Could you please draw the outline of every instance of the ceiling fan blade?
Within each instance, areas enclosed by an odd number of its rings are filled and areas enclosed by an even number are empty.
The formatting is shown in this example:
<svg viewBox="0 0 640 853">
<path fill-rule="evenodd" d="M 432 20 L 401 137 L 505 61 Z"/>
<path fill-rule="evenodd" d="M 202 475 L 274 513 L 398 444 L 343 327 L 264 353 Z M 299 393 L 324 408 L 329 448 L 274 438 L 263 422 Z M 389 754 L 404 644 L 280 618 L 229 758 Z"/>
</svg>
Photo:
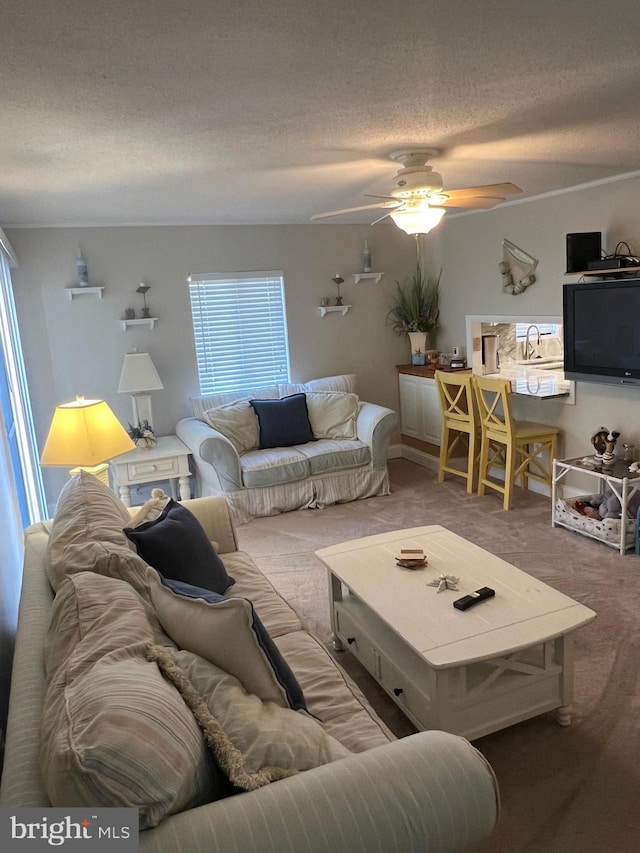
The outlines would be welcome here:
<svg viewBox="0 0 640 853">
<path fill-rule="evenodd" d="M 506 182 L 507 183 L 494 184 L 450 190 L 444 189 L 443 193 L 451 199 L 466 197 L 494 197 L 523 192 L 522 189 L 512 183 Z"/>
<path fill-rule="evenodd" d="M 450 208 L 468 208 L 489 209 L 503 202 L 506 199 L 499 197 L 486 197 L 471 196 L 467 197 L 450 198 L 443 202 L 438 204 L 437 207 Z"/>
<path fill-rule="evenodd" d="M 403 199 L 399 199 L 395 197 L 387 195 L 383 195 L 365 194 L 365 197 L 374 198 L 386 199 L 400 206 L 404 201 Z"/>
<path fill-rule="evenodd" d="M 373 221 L 371 224 L 374 225 L 382 221 L 391 215 L 391 212 L 387 213 Z"/>
<path fill-rule="evenodd" d="M 313 215 L 310 220 L 316 220 L 360 211 L 364 210 L 385 208 L 388 204 L 384 203 L 371 204 L 333 211 Z"/>
</svg>

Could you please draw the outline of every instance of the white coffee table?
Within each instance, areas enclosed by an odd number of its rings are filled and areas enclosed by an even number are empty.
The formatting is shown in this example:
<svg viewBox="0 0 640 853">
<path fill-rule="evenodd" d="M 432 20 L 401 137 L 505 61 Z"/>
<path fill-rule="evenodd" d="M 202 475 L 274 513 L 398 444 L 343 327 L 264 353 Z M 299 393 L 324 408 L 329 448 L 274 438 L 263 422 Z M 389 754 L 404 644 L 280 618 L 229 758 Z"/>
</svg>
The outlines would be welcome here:
<svg viewBox="0 0 640 853">
<path fill-rule="evenodd" d="M 488 552 L 440 526 L 433 525 L 380 534 L 321 549 L 315 553 L 328 566 L 332 627 L 336 649 L 347 646 L 419 729 L 441 729 L 474 739 L 556 708 L 560 725 L 569 725 L 573 688 L 572 632 L 595 618 L 595 612 Z M 428 559 L 428 567 L 416 570 L 402 569 L 394 561 L 401 548 L 422 548 Z M 492 587 L 497 595 L 463 612 L 453 608 L 453 601 L 484 586 Z M 460 577 L 459 589 L 439 592 L 427 583 L 444 573 Z"/>
</svg>

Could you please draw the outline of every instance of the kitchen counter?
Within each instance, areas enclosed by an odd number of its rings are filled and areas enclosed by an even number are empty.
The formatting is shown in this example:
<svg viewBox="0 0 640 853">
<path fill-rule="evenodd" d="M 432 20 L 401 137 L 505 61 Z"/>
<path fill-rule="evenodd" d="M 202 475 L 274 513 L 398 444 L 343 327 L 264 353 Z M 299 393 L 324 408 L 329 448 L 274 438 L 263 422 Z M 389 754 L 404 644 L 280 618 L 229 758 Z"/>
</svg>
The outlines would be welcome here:
<svg viewBox="0 0 640 853">
<path fill-rule="evenodd" d="M 569 396 L 571 391 L 571 381 L 565 379 L 562 367 L 557 367 L 558 361 L 548 362 L 544 359 L 537 365 L 530 363 L 506 362 L 500 366 L 499 371 L 493 374 L 487 374 L 488 378 L 501 379 L 509 379 L 512 393 L 532 397 L 547 399 Z M 470 372 L 470 368 L 458 369 L 452 369 L 447 366 L 432 364 L 421 366 L 405 364 L 396 366 L 398 373 L 428 378 L 433 378 L 436 370 L 455 373 L 461 372 L 465 373 Z"/>
<path fill-rule="evenodd" d="M 470 372 L 470 368 L 459 368 L 453 369 L 446 365 L 432 364 L 420 365 L 404 364 L 396 366 L 398 373 L 423 377 L 426 378 L 434 378 L 435 370 L 440 370 L 444 372 L 458 373 L 462 372 L 465 373 Z"/>
<path fill-rule="evenodd" d="M 538 366 L 531 363 L 505 362 L 499 369 L 498 373 L 488 374 L 488 378 L 507 379 L 511 382 L 511 393 L 540 398 L 551 398 L 568 396 L 571 391 L 571 381 L 564 378 L 564 372 L 562 367 L 557 367 L 555 362 L 544 367 L 544 361 Z"/>
</svg>

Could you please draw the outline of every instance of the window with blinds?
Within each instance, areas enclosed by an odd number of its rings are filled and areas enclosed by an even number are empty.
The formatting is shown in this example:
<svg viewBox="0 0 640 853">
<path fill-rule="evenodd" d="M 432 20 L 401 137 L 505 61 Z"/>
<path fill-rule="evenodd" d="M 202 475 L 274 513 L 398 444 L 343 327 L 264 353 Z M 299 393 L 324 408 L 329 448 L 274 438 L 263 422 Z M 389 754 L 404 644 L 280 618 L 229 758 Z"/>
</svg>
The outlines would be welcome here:
<svg viewBox="0 0 640 853">
<path fill-rule="evenodd" d="M 555 338 L 559 337 L 559 324 L 553 323 L 537 323 L 532 331 L 532 335 L 538 329 L 541 337 L 551 338 Z M 527 328 L 531 328 L 531 324 L 523 323 L 516 323 L 516 339 L 523 342 L 526 338 Z"/>
<path fill-rule="evenodd" d="M 246 389 L 252 389 L 289 381 L 290 372 L 283 276 L 281 271 L 261 271 L 218 274 L 197 274 L 188 278 L 201 395 Z"/>
</svg>

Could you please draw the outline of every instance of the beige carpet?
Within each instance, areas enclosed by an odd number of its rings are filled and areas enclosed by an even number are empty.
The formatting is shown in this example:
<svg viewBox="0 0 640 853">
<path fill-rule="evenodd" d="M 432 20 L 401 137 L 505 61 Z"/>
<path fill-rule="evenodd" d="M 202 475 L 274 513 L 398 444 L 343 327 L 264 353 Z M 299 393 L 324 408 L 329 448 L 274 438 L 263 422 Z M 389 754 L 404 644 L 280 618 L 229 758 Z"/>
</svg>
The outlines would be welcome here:
<svg viewBox="0 0 640 853">
<path fill-rule="evenodd" d="M 640 849 L 640 556 L 620 556 L 616 550 L 565 529 L 551 527 L 549 499 L 517 489 L 512 512 L 502 512 L 499 495 L 467 496 L 462 480 L 451 478 L 439 486 L 433 473 L 403 459 L 390 462 L 392 495 L 311 511 L 301 511 L 253 521 L 238 528 L 239 542 L 324 641 L 329 642 L 328 596 L 325 570 L 313 552 L 324 546 L 384 531 L 426 524 L 440 524 L 478 544 L 595 610 L 599 618 L 575 634 L 575 696 L 571 727 L 558 727 L 553 714 L 546 714 L 475 741 L 494 767 L 501 788 L 502 812 L 500 823 L 492 838 L 472 849 L 477 853 L 626 853 Z M 411 734 L 415 729 L 348 652 L 335 655 L 363 689 L 380 715 L 399 737 Z"/>
</svg>

